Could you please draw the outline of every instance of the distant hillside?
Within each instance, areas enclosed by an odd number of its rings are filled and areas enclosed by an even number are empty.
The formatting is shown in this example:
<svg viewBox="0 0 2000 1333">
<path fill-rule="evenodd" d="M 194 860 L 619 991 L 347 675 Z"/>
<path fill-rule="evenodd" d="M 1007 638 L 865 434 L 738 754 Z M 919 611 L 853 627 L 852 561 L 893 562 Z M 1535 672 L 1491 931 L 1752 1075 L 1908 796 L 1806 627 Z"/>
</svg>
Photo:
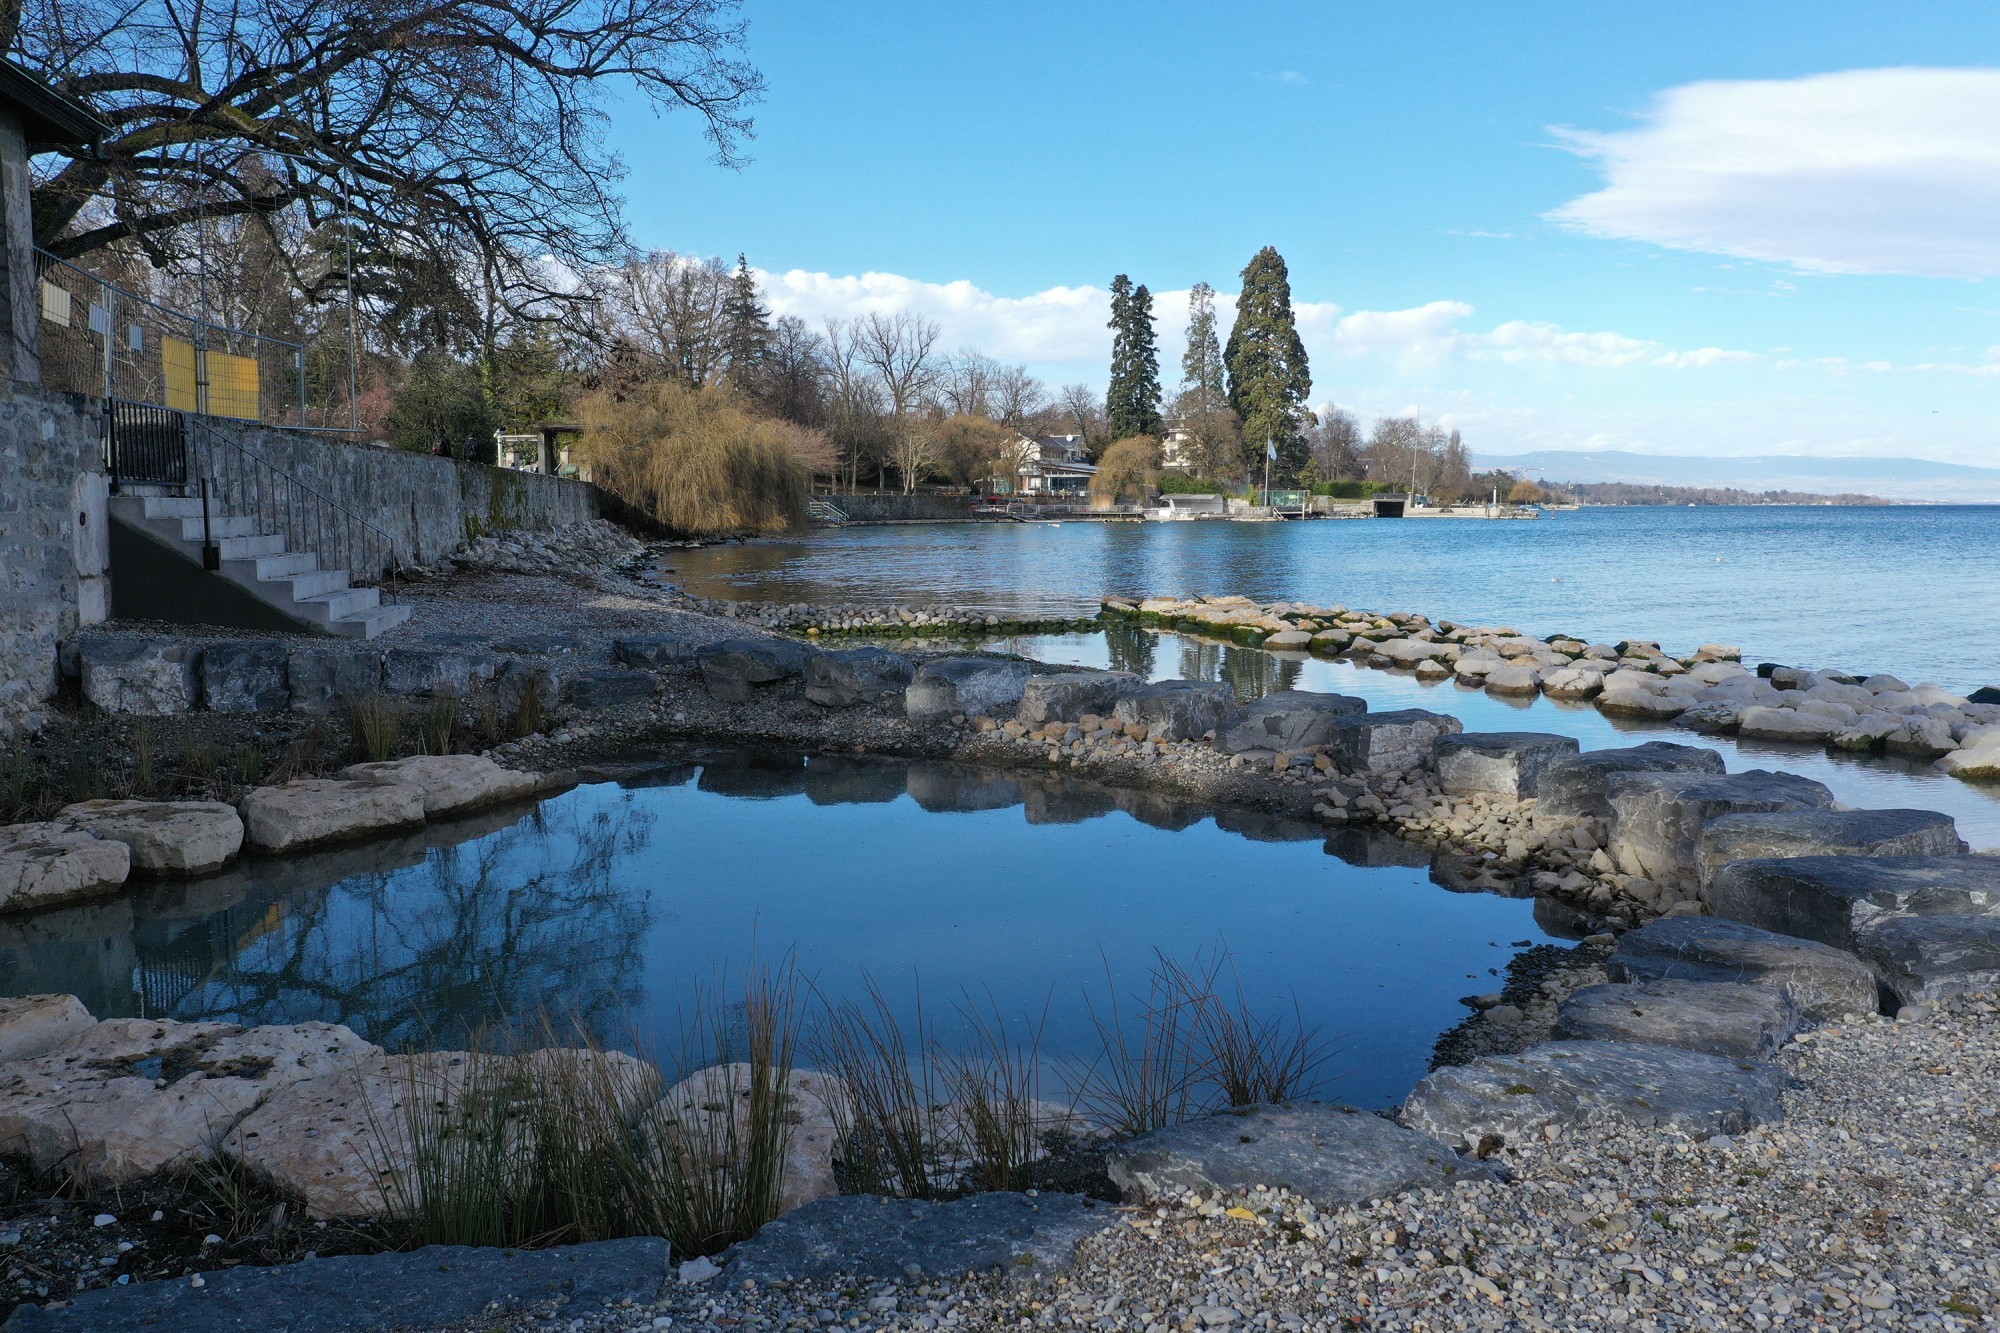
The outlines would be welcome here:
<svg viewBox="0 0 2000 1333">
<path fill-rule="evenodd" d="M 1861 493 L 1826 494 L 1780 490 L 1755 492 L 1734 488 L 1653 485 L 1628 482 L 1574 482 L 1556 483 L 1550 478 L 1551 489 L 1589 505 L 1720 505 L 1725 506 L 1771 504 L 1798 505 L 1872 505 L 1910 502 Z"/>
<path fill-rule="evenodd" d="M 1889 499 L 1966 503 L 2000 503 L 2000 469 L 1900 458 L 1829 458 L 1792 456 L 1712 457 L 1637 454 L 1628 452 L 1540 451 L 1510 456 L 1476 454 L 1474 465 L 1570 483 L 1608 482 L 1655 486 L 1731 489 L 1755 493 L 1784 492 L 1820 497 L 1877 496 Z"/>
</svg>

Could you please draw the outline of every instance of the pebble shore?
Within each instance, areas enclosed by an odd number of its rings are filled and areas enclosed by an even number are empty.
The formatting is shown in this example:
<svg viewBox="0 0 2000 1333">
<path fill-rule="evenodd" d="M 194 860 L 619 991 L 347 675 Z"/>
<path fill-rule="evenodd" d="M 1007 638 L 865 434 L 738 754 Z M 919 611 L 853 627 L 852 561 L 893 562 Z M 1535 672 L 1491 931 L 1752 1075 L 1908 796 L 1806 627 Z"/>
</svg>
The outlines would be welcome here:
<svg viewBox="0 0 2000 1333">
<path fill-rule="evenodd" d="M 660 1304 L 590 1314 L 568 1309 L 558 1327 L 583 1330 L 848 1328 L 874 1330 L 1053 1328 L 1188 1333 L 1199 1330 L 1689 1329 L 1992 1329 L 2000 1318 L 2000 1105 L 2000 1003 L 1981 995 L 1947 1002 L 1919 1017 L 1856 1020 L 1804 1034 L 1778 1061 L 1795 1080 L 1784 1121 L 1730 1139 L 1584 1126 L 1501 1154 L 1512 1180 L 1407 1194 L 1325 1213 L 1291 1196 L 1260 1192 L 1126 1211 L 1126 1225 L 1081 1242 L 1073 1268 L 1041 1283 L 993 1274 L 956 1281 L 823 1282 L 747 1290 L 722 1278 L 673 1288 Z"/>
</svg>

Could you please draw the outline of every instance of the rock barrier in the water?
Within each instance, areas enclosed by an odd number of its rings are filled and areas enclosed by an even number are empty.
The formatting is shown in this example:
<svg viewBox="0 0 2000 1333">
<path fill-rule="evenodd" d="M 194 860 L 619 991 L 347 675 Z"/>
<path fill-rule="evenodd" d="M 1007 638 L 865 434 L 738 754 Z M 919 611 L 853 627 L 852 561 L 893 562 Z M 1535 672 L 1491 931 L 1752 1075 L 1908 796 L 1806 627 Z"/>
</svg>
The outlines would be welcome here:
<svg viewBox="0 0 2000 1333">
<path fill-rule="evenodd" d="M 1707 644 L 1686 655 L 1669 654 L 1651 641 L 1594 642 L 1559 634 L 1537 639 L 1505 627 L 1471 626 L 1404 612 L 1386 614 L 1294 602 L 1260 603 L 1244 597 L 1145 598 L 1106 597 L 1102 609 L 1109 616 L 1220 637 L 1271 650 L 1348 658 L 1375 669 L 1412 670 L 1422 679 L 1455 681 L 1496 694 L 1591 702 L 1606 715 L 1653 720 L 1701 733 L 1809 742 L 1852 752 L 1882 752 L 1938 761 L 1940 769 L 1966 779 L 2000 778 L 2000 692 L 1987 689 L 1967 697 L 1933 684 L 1908 685 L 1887 673 L 1862 677 L 1835 670 L 1816 671 L 1767 663 L 1748 668 L 1734 645 Z"/>
</svg>

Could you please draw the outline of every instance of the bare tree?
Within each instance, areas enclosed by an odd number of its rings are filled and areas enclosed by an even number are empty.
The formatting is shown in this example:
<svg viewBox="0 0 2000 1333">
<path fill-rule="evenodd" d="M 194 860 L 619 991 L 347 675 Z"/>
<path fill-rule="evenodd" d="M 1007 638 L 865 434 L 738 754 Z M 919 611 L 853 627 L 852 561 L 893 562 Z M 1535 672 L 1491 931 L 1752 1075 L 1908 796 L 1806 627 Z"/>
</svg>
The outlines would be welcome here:
<svg viewBox="0 0 2000 1333">
<path fill-rule="evenodd" d="M 918 406 L 937 369 L 931 355 L 941 331 L 936 322 L 906 311 L 887 316 L 875 312 L 855 321 L 850 331 L 861 360 L 873 370 L 888 395 L 891 415 L 899 420 Z"/>
<path fill-rule="evenodd" d="M 947 416 L 968 414 L 986 417 L 995 416 L 992 403 L 1003 368 L 991 358 L 974 350 L 967 349 L 944 360 L 937 381 L 941 408 Z"/>
<path fill-rule="evenodd" d="M 1088 384 L 1077 383 L 1063 386 L 1059 393 L 1059 404 L 1064 414 L 1088 448 L 1094 449 L 1096 444 L 1104 435 L 1102 400 Z"/>
<path fill-rule="evenodd" d="M 1367 466 L 1362 457 L 1362 436 L 1358 422 L 1351 413 L 1336 407 L 1330 407 L 1320 414 L 1317 425 L 1307 433 L 1312 460 L 1320 476 L 1327 480 L 1364 480 L 1367 475 Z"/>
<path fill-rule="evenodd" d="M 258 216 L 301 205 L 312 228 L 350 213 L 358 219 L 357 264 L 373 280 L 469 272 L 514 311 L 575 294 L 562 274 L 585 271 L 612 256 L 621 241 L 616 157 L 603 146 L 604 100 L 615 86 L 634 88 L 656 109 L 687 108 L 699 118 L 719 162 L 734 165 L 753 126 L 745 111 L 763 89 L 761 76 L 738 56 L 744 33 L 729 0 L 61 0 L 6 5 L 18 19 L 10 53 L 92 107 L 111 130 L 98 145 L 57 158 L 35 192 L 35 237 L 64 258 L 131 241 L 162 267 L 190 251 L 189 224 L 205 219 Z"/>
<path fill-rule="evenodd" d="M 1025 366 L 1002 366 L 995 378 L 991 398 L 991 415 L 1004 425 L 1017 430 L 1027 430 L 1033 419 L 1045 411 L 1049 405 L 1047 390 L 1041 381 L 1030 375 Z"/>
<path fill-rule="evenodd" d="M 658 249 L 642 257 L 629 259 L 605 276 L 600 285 L 599 318 L 605 342 L 622 341 L 678 379 L 698 388 L 722 372 L 726 362 L 731 273 L 719 258 L 703 260 Z"/>
<path fill-rule="evenodd" d="M 808 427 L 824 427 L 828 415 L 826 341 L 796 316 L 784 316 L 774 321 L 761 377 L 761 386 L 765 405 L 785 419 Z"/>
<path fill-rule="evenodd" d="M 1174 406 L 1178 450 L 1197 476 L 1205 478 L 1234 477 L 1240 475 L 1244 462 L 1240 424 L 1234 412 L 1216 396 L 1191 388 L 1177 395 Z"/>
<path fill-rule="evenodd" d="M 890 460 L 897 470 L 904 495 L 913 493 L 919 480 L 933 469 L 939 460 L 939 449 L 942 423 L 938 419 L 922 413 L 911 413 L 891 419 L 888 428 Z"/>
<path fill-rule="evenodd" d="M 870 373 L 861 352 L 860 322 L 826 321 L 824 363 L 828 375 L 830 395 L 829 431 L 845 462 L 848 492 L 856 491 L 862 461 L 874 453 L 881 440 L 882 398 L 881 386 Z"/>
</svg>

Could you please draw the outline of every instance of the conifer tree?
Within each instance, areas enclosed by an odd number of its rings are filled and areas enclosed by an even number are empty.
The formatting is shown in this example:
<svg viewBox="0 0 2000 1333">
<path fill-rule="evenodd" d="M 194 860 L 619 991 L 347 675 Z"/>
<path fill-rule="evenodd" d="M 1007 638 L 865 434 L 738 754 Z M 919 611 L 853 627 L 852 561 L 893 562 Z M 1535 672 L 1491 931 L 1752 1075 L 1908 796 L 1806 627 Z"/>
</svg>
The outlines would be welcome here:
<svg viewBox="0 0 2000 1333">
<path fill-rule="evenodd" d="M 757 393 L 762 368 L 773 340 L 768 307 L 764 305 L 754 276 L 748 268 L 746 256 L 739 251 L 738 264 L 730 280 L 730 287 L 724 299 L 723 314 L 725 352 L 731 376 L 742 391 Z"/>
<path fill-rule="evenodd" d="M 1261 248 L 1242 272 L 1235 322 L 1225 350 L 1229 404 L 1241 419 L 1246 450 L 1262 450 L 1267 437 L 1278 452 L 1273 467 L 1274 478 L 1293 479 L 1310 455 L 1304 431 L 1313 421 L 1305 406 L 1311 383 L 1306 354 L 1296 329 L 1286 264 L 1274 247 Z"/>
<path fill-rule="evenodd" d="M 1110 439 L 1114 440 L 1140 435 L 1158 435 L 1161 426 L 1159 368 L 1151 295 L 1145 284 L 1134 286 L 1127 275 L 1119 273 L 1112 282 L 1112 316 L 1109 326 L 1114 332 L 1110 381 L 1105 400 Z"/>
<path fill-rule="evenodd" d="M 1189 408 L 1206 413 L 1220 409 L 1226 401 L 1225 373 L 1221 346 L 1216 329 L 1212 286 L 1205 282 L 1197 282 L 1190 291 L 1187 342 L 1182 364 L 1183 394 Z"/>
</svg>

